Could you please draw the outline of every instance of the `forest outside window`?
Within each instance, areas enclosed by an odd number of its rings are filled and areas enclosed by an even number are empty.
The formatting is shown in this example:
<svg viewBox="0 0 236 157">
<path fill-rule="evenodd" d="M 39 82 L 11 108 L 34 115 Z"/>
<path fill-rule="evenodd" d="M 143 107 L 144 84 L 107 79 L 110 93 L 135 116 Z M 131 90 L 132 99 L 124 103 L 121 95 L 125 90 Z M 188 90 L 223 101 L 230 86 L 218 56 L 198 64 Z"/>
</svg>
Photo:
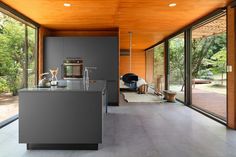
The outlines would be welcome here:
<svg viewBox="0 0 236 157">
<path fill-rule="evenodd" d="M 18 20 L 0 11 L 0 123 L 18 114 L 18 89 L 35 86 L 36 82 L 36 71 L 37 71 L 36 67 L 37 45 L 36 47 L 37 39 L 36 41 L 37 33 L 37 29 L 34 27 L 28 24 Z"/>
</svg>

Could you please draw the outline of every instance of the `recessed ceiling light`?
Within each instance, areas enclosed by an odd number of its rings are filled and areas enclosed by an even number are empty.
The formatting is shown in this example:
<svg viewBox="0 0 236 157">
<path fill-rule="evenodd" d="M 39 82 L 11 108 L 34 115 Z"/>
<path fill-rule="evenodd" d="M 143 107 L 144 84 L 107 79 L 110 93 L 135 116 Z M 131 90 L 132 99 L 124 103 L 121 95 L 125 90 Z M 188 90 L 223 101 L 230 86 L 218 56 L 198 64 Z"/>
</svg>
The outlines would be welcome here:
<svg viewBox="0 0 236 157">
<path fill-rule="evenodd" d="M 169 7 L 174 7 L 178 4 L 174 3 L 171 3 L 170 2 Z"/>
<path fill-rule="evenodd" d="M 66 7 L 70 7 L 72 5 L 69 3 L 64 3 L 65 8 Z"/>
</svg>

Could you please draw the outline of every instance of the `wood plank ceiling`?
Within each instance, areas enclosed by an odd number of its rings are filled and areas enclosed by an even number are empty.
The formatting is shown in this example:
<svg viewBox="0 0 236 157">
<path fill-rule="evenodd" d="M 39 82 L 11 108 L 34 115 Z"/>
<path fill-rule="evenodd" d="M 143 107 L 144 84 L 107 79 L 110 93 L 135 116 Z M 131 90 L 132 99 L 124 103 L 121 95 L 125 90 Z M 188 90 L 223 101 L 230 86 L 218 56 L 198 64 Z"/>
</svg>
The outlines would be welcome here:
<svg viewBox="0 0 236 157">
<path fill-rule="evenodd" d="M 133 32 L 133 49 L 144 49 L 152 45 L 194 21 L 218 8 L 224 7 L 228 4 L 230 0 L 19 0 L 1 0 L 6 4 L 30 18 L 45 27 L 56 30 L 111 30 L 115 28 L 120 28 L 120 43 L 121 49 L 129 49 L 129 31 Z M 64 7 L 63 3 L 70 3 L 72 7 Z M 176 7 L 169 7 L 169 3 L 177 3 Z"/>
</svg>

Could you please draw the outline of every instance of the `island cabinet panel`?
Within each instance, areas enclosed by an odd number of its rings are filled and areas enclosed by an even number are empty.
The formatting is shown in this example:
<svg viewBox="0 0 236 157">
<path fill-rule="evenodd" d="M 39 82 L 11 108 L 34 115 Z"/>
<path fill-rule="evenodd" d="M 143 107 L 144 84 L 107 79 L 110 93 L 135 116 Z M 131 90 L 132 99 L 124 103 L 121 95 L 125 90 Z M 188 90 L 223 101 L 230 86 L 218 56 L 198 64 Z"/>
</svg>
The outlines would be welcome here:
<svg viewBox="0 0 236 157">
<path fill-rule="evenodd" d="M 74 81 L 67 81 L 64 87 L 36 88 L 34 87 L 30 88 L 26 88 L 19 90 L 19 143 L 27 143 L 27 149 L 98 149 L 98 144 L 102 143 L 103 131 L 103 119 L 106 113 L 107 102 L 106 91 L 106 81 L 102 80 L 95 80 L 92 82 L 87 82 L 72 80 Z"/>
<path fill-rule="evenodd" d="M 107 80 L 107 93 L 109 93 L 108 96 L 109 94 L 108 99 L 108 104 L 110 101 L 110 105 L 112 106 L 116 106 L 116 103 L 113 103 L 117 101 L 118 93 L 117 94 L 116 89 L 120 88 L 118 86 L 118 85 L 117 81 L 111 80 Z"/>
<path fill-rule="evenodd" d="M 81 57 L 83 61 L 83 67 L 97 67 L 97 69 L 89 71 L 89 78 L 93 80 L 107 80 L 108 98 L 108 103 L 118 104 L 119 100 L 118 96 L 119 88 L 118 90 L 119 78 L 119 73 L 118 66 L 119 62 L 118 39 L 117 37 L 45 37 L 44 58 L 44 72 L 47 72 L 50 68 L 59 67 L 59 71 L 58 78 L 62 79 L 61 69 L 64 58 L 65 59 L 68 57 Z"/>
<path fill-rule="evenodd" d="M 60 92 L 62 91 L 54 92 L 44 92 L 33 91 L 29 92 L 20 92 L 19 95 L 20 99 L 19 124 L 19 143 L 36 144 L 97 144 L 102 142 L 102 125 L 103 111 L 102 92 Z"/>
</svg>

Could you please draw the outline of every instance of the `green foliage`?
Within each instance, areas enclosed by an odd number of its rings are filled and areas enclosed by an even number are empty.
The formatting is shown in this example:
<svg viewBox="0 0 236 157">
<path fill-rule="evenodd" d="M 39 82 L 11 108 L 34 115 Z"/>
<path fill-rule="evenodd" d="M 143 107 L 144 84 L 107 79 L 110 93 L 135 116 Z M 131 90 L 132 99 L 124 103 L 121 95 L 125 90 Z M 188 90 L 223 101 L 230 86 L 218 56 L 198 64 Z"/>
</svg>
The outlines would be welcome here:
<svg viewBox="0 0 236 157">
<path fill-rule="evenodd" d="M 192 46 L 192 76 L 195 78 L 197 78 L 201 76 L 199 72 L 203 70 L 208 70 L 206 69 L 212 70 L 211 68 L 213 64 L 215 64 L 211 57 L 215 54 L 222 50 L 220 49 L 225 49 L 226 45 L 226 33 L 222 33 L 222 34 L 215 35 L 207 37 L 195 39 L 193 39 Z M 225 60 L 222 62 L 226 62 L 226 57 Z M 225 58 L 226 56 L 226 50 L 225 52 Z"/>
<path fill-rule="evenodd" d="M 1 92 L 7 92 L 9 91 L 15 93 L 17 92 L 17 89 L 24 87 L 25 83 L 25 73 L 28 72 L 26 64 L 28 63 L 29 68 L 35 69 L 34 62 L 35 64 L 35 29 L 31 28 L 20 22 L 0 12 L 0 70 L 1 84 L 0 86 L 5 86 L 1 88 Z M 26 49 L 26 45 L 25 39 L 26 41 L 25 33 L 26 29 L 28 30 L 28 50 Z M 26 52 L 27 50 L 28 52 L 28 62 L 27 61 L 26 56 Z M 31 71 L 34 72 L 34 70 Z"/>
<path fill-rule="evenodd" d="M 170 72 L 169 70 L 171 84 L 182 84 L 184 79 L 184 38 L 180 37 L 176 37 L 176 38 L 170 40 L 169 43 L 169 50 L 170 48 L 169 55 L 169 62 L 170 60 L 169 66 Z"/>
<path fill-rule="evenodd" d="M 214 74 L 225 73 L 226 63 L 226 33 L 221 33 L 223 34 L 212 35 L 212 36 L 194 39 L 192 41 L 192 74 L 193 78 L 212 78 L 212 76 L 208 74 Z M 184 38 L 180 36 L 174 38 L 169 41 L 169 70 L 170 80 L 171 84 L 182 84 L 184 81 Z"/>
<path fill-rule="evenodd" d="M 213 48 L 215 39 L 215 36 L 211 36 L 211 37 L 202 38 L 198 39 L 193 39 L 192 46 L 192 75 L 195 79 L 196 78 L 199 76 L 199 71 L 203 69 L 205 69 L 204 64 L 203 64 L 205 60 L 203 59 L 208 58 L 213 54 L 213 52 L 211 48 Z"/>
<path fill-rule="evenodd" d="M 154 74 L 153 79 L 154 77 L 154 81 L 156 81 L 157 77 L 161 76 L 160 75 L 164 76 L 164 44 L 163 44 L 156 46 L 154 49 Z"/>
<path fill-rule="evenodd" d="M 6 79 L 2 77 L 0 77 L 0 93 L 3 92 L 7 91 L 8 90 L 7 86 L 8 86 Z"/>
<path fill-rule="evenodd" d="M 224 47 L 223 49 L 216 53 L 212 56 L 211 57 L 209 61 L 209 64 L 213 65 L 212 66 L 211 71 L 215 74 L 221 73 L 225 73 L 226 71 L 226 50 Z"/>
<path fill-rule="evenodd" d="M 17 77 L 19 73 L 20 62 L 24 61 L 23 55 L 24 56 L 23 48 L 24 44 L 24 32 L 23 25 L 13 19 L 6 16 L 3 16 L 3 18 L 1 18 L 1 23 L 3 23 L 3 27 L 2 32 L 0 35 L 0 64 L 0 76 L 5 76 L 7 86 L 5 89 L 12 91 L 10 92 L 15 92 L 18 86 L 17 85 L 18 80 Z"/>
</svg>

